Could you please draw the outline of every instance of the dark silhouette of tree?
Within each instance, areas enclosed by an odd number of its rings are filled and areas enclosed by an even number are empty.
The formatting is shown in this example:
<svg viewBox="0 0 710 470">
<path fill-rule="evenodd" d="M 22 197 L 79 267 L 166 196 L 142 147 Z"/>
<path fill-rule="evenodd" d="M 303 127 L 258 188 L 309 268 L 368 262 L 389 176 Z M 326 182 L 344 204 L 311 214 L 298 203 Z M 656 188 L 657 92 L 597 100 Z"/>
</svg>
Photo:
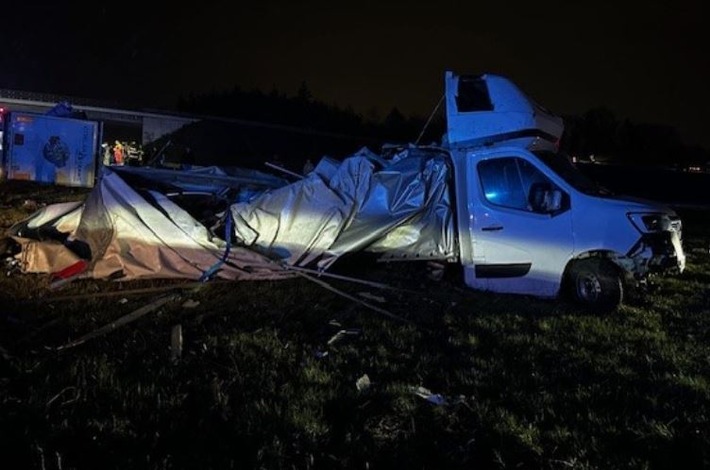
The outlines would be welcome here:
<svg viewBox="0 0 710 470">
<path fill-rule="evenodd" d="M 582 124 L 585 136 L 582 152 L 588 154 L 593 154 L 609 156 L 614 154 L 617 147 L 616 136 L 617 134 L 618 122 L 613 112 L 607 108 L 603 107 L 598 107 L 588 111 L 583 115 Z"/>
<path fill-rule="evenodd" d="M 297 99 L 302 102 L 309 103 L 313 101 L 313 96 L 305 81 L 303 81 L 299 87 L 297 94 Z"/>
<path fill-rule="evenodd" d="M 383 131 L 385 135 L 388 135 L 397 140 L 405 140 L 409 129 L 406 117 L 400 112 L 398 108 L 394 107 L 391 110 L 385 118 L 383 122 Z M 413 138 L 409 139 L 413 141 Z"/>
<path fill-rule="evenodd" d="M 295 96 L 290 97 L 280 92 L 274 86 L 267 95 L 259 90 L 243 91 L 238 86 L 227 92 L 213 92 L 205 94 L 192 94 L 185 98 L 179 100 L 178 107 L 180 111 L 192 114 L 245 120 L 269 124 L 287 125 L 322 132 L 329 132 L 363 138 L 363 144 L 375 140 L 381 143 L 401 143 L 412 142 L 417 138 L 426 121 L 418 116 L 407 117 L 395 107 L 382 121 L 377 119 L 377 113 L 370 113 L 370 118 L 366 119 L 348 106 L 344 108 L 317 101 L 305 81 L 299 87 Z M 430 125 L 432 132 L 438 133 L 437 140 L 441 138 L 442 133 L 439 120 Z"/>
<path fill-rule="evenodd" d="M 692 148 L 684 145 L 677 129 L 671 126 L 647 123 L 634 123 L 628 119 L 619 120 L 609 108 L 601 107 L 589 110 L 581 116 L 568 115 L 564 117 L 565 129 L 561 145 L 562 149 L 569 154 L 584 158 L 594 155 L 599 160 L 607 160 L 617 163 L 643 165 L 658 165 L 684 167 L 693 164 L 700 164 L 707 160 L 708 151 L 701 148 Z"/>
<path fill-rule="evenodd" d="M 418 116 L 406 116 L 396 107 L 391 109 L 382 120 L 376 108 L 368 111 L 366 119 L 349 107 L 340 107 L 334 104 L 327 104 L 316 99 L 305 81 L 302 81 L 295 96 L 289 96 L 274 87 L 267 93 L 256 89 L 248 91 L 235 87 L 227 91 L 193 94 L 179 100 L 178 109 L 189 114 L 229 118 L 270 125 L 292 126 L 314 134 L 309 147 L 313 152 L 332 153 L 334 139 L 319 139 L 315 133 L 331 133 L 350 138 L 351 145 L 369 146 L 376 151 L 385 143 L 405 144 L 417 141 L 421 144 L 439 144 L 447 128 L 443 109 L 429 120 Z M 618 119 L 609 108 L 601 106 L 589 110 L 583 114 L 564 116 L 565 129 L 562 138 L 561 149 L 569 154 L 584 158 L 594 155 L 597 159 L 629 164 L 686 166 L 692 164 L 706 164 L 710 158 L 707 149 L 687 147 L 683 144 L 678 132 L 673 127 L 654 124 L 639 124 L 626 119 Z M 247 138 L 250 134 L 242 129 L 241 134 Z"/>
</svg>

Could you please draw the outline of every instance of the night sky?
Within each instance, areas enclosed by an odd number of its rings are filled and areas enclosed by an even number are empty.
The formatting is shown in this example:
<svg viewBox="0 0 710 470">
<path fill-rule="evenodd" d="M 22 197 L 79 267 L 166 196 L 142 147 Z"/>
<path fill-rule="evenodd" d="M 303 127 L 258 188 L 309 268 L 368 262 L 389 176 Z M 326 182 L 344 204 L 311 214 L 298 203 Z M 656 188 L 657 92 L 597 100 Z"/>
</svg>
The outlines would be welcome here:
<svg viewBox="0 0 710 470">
<path fill-rule="evenodd" d="M 607 106 L 620 118 L 630 118 L 633 122 L 675 125 L 686 143 L 710 147 L 710 55 L 707 8 L 702 1 L 635 2 L 507 1 L 419 1 L 415 2 L 289 1 L 171 2 L 169 8 L 140 7 L 127 3 L 106 6 L 97 1 L 82 8 L 70 2 L 15 1 L 3 7 L 2 44 L 0 48 L 0 87 L 103 99 L 148 108 L 168 108 L 191 92 L 227 91 L 236 86 L 246 90 L 257 88 L 268 93 L 273 88 L 292 95 L 304 80 L 317 100 L 343 107 L 350 106 L 365 116 L 384 116 L 395 106 L 406 114 L 429 115 L 442 93 L 444 70 L 460 73 L 499 73 L 509 77 L 538 102 L 557 114 L 580 114 L 593 107 Z"/>
</svg>

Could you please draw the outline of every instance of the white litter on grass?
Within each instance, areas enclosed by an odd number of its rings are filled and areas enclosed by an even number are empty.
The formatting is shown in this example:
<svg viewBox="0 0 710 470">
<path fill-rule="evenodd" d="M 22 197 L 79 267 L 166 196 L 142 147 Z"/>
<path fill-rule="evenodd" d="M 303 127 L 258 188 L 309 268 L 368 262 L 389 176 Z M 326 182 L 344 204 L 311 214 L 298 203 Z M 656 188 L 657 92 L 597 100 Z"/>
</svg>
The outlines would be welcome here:
<svg viewBox="0 0 710 470">
<path fill-rule="evenodd" d="M 360 334 L 362 330 L 356 329 L 341 329 L 334 335 L 328 340 L 327 345 L 332 345 L 346 336 L 356 336 Z"/>
<path fill-rule="evenodd" d="M 200 303 L 199 301 L 191 300 L 193 299 L 189 299 L 183 303 L 182 306 L 184 308 L 193 308 L 197 307 Z"/>
<path fill-rule="evenodd" d="M 371 384 L 370 377 L 366 374 L 365 374 L 359 378 L 356 382 L 356 386 L 357 390 L 361 392 L 366 390 L 370 388 Z"/>
</svg>

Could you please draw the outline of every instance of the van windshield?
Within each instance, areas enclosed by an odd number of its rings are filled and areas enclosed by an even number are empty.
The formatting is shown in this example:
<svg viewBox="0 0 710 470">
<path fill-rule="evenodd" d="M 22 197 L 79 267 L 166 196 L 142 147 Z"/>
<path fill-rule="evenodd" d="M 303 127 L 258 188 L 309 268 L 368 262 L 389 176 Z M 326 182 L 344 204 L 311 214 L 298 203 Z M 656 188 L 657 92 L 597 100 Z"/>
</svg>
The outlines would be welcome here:
<svg viewBox="0 0 710 470">
<path fill-rule="evenodd" d="M 534 153 L 541 161 L 569 184 L 584 194 L 602 196 L 608 196 L 612 194 L 611 191 L 603 187 L 588 177 L 573 165 L 569 157 L 565 154 L 546 151 L 536 151 Z"/>
</svg>

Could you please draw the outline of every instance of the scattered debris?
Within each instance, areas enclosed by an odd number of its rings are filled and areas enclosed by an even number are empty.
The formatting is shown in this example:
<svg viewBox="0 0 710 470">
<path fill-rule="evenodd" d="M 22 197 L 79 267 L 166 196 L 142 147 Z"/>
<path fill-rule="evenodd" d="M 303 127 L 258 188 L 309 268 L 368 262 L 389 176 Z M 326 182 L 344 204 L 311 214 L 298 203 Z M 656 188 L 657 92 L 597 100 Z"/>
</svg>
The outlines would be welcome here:
<svg viewBox="0 0 710 470">
<path fill-rule="evenodd" d="M 171 333 L 171 359 L 173 363 L 177 363 L 181 357 L 182 353 L 183 343 L 183 339 L 181 323 L 173 326 Z"/>
<path fill-rule="evenodd" d="M 297 173 L 293 172 L 278 165 L 270 162 L 264 162 L 265 165 L 270 168 L 275 169 L 282 172 L 286 174 L 294 177 L 298 179 L 302 179 L 304 175 L 300 175 Z"/>
<path fill-rule="evenodd" d="M 358 293 L 358 295 L 363 298 L 381 303 L 385 303 L 386 299 L 383 297 L 374 295 L 368 292 L 362 292 Z"/>
<path fill-rule="evenodd" d="M 200 302 L 192 299 L 187 299 L 182 305 L 183 308 L 192 309 L 190 308 L 195 308 L 200 305 Z"/>
<path fill-rule="evenodd" d="M 46 408 L 48 408 L 59 398 L 67 392 L 74 391 L 74 397 L 65 401 L 60 404 L 65 405 L 79 400 L 81 392 L 77 387 L 72 386 L 68 386 L 63 389 L 52 397 L 46 404 Z"/>
<path fill-rule="evenodd" d="M 356 380 L 356 387 L 359 392 L 362 392 L 368 390 L 372 384 L 368 375 L 366 374 L 365 374 Z"/>
<path fill-rule="evenodd" d="M 351 329 L 342 329 L 340 330 L 328 340 L 327 345 L 332 345 L 339 341 L 346 336 L 356 336 L 361 334 L 361 330 L 356 328 Z"/>
<path fill-rule="evenodd" d="M 422 386 L 417 387 L 412 387 L 411 390 L 412 393 L 422 398 L 431 403 L 439 406 L 446 405 L 456 405 L 461 403 L 465 403 L 466 396 L 460 395 L 452 399 L 448 399 L 442 395 L 437 393 L 433 393 L 428 389 Z"/>
<path fill-rule="evenodd" d="M 329 353 L 329 351 L 317 350 L 314 354 L 317 359 L 321 359 L 327 357 Z"/>
<path fill-rule="evenodd" d="M 318 279 L 303 272 L 295 271 L 298 275 L 327 289 L 350 300 L 354 301 L 389 318 L 395 320 L 412 325 L 417 326 L 414 322 L 394 314 L 386 310 L 363 301 L 354 296 L 335 288 L 321 279 Z"/>
<path fill-rule="evenodd" d="M 324 271 L 315 270 L 297 266 L 282 264 L 281 266 L 285 269 L 292 271 L 299 271 L 305 273 L 314 275 L 318 277 L 325 277 L 365 285 L 376 288 L 397 291 L 405 293 L 417 293 L 417 291 L 390 286 L 390 285 L 369 280 L 363 279 L 331 273 Z"/>
<path fill-rule="evenodd" d="M 178 294 L 167 294 L 157 298 L 152 302 L 122 317 L 115 321 L 101 327 L 73 341 L 55 348 L 58 351 L 71 348 L 82 344 L 91 339 L 102 336 L 138 319 L 143 316 L 158 309 L 164 305 L 179 298 Z"/>
<path fill-rule="evenodd" d="M 421 386 L 411 388 L 412 393 L 436 405 L 443 405 L 447 404 L 446 399 L 440 394 L 434 394 L 429 390 Z"/>
</svg>

